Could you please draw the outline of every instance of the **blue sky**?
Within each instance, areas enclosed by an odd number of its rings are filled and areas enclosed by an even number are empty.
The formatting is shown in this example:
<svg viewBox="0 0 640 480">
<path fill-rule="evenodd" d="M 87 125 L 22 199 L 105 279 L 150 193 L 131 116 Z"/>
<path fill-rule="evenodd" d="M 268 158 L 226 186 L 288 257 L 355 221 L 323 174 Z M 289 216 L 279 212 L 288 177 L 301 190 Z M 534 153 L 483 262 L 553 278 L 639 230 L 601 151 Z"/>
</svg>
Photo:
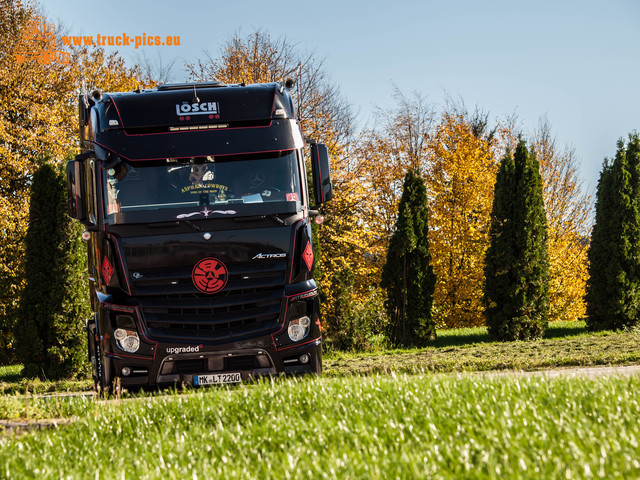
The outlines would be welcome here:
<svg viewBox="0 0 640 480">
<path fill-rule="evenodd" d="M 495 118 L 516 113 L 526 134 L 533 130 L 541 116 L 548 117 L 560 145 L 575 148 L 585 186 L 594 190 L 604 156 L 614 156 L 617 139 L 640 127 L 640 0 L 538 0 L 534 2 L 513 0 L 457 1 L 363 1 L 335 0 L 287 2 L 199 0 L 151 1 L 40 0 L 49 18 L 64 23 L 71 35 L 126 34 L 180 35 L 180 47 L 146 46 L 145 51 L 152 60 L 160 54 L 165 62 L 175 59 L 174 81 L 185 80 L 181 65 L 203 57 L 206 50 L 216 57 L 223 43 L 235 33 L 248 34 L 258 29 L 269 32 L 273 38 L 285 36 L 303 51 L 314 51 L 318 58 L 324 58 L 326 70 L 358 113 L 361 127 L 367 122 L 375 106 L 393 107 L 391 95 L 395 85 L 408 95 L 415 90 L 440 106 L 448 95 L 462 98 L 468 107 L 478 106 Z M 119 48 L 123 57 L 133 60 L 142 49 Z"/>
</svg>

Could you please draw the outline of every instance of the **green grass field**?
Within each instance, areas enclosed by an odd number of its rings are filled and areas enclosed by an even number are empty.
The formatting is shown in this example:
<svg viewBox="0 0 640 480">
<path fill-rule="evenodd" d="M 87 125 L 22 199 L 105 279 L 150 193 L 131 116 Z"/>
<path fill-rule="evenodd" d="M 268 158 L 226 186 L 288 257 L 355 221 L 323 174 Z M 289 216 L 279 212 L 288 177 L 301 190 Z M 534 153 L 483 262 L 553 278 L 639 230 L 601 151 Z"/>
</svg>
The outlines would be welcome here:
<svg viewBox="0 0 640 480">
<path fill-rule="evenodd" d="M 637 396 L 640 378 L 579 379 L 499 378 L 470 375 L 454 376 L 430 374 L 283 380 L 229 389 L 215 388 L 175 395 L 96 403 L 92 398 L 73 399 L 78 420 L 66 427 L 19 436 L 0 435 L 0 477 L 13 478 L 278 478 L 535 478 L 639 478 L 640 407 Z"/>
<path fill-rule="evenodd" d="M 0 367 L 0 420 L 70 418 L 70 425 L 29 433 L 0 426 L 0 478 L 383 478 L 640 478 L 640 408 L 637 396 L 640 377 L 595 379 L 496 377 L 467 372 L 512 369 L 534 370 L 574 365 L 615 365 L 640 363 L 640 332 L 586 333 L 584 323 L 552 324 L 542 341 L 493 343 L 483 328 L 440 331 L 432 347 L 412 350 L 387 350 L 371 354 L 333 353 L 325 356 L 325 375 L 319 378 L 281 379 L 225 388 L 160 392 L 103 401 L 92 395 L 61 397 L 41 393 L 89 391 L 89 381 L 57 382 L 22 379 L 19 366 Z"/>
</svg>

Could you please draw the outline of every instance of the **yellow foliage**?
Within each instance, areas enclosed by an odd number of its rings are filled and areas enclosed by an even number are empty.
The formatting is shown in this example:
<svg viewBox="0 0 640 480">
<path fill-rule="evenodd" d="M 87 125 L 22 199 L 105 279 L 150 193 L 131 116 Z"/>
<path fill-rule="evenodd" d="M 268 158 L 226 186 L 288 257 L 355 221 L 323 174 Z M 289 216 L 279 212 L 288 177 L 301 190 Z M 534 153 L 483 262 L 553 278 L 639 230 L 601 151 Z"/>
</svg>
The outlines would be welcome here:
<svg viewBox="0 0 640 480">
<path fill-rule="evenodd" d="M 543 180 L 543 194 L 549 229 L 548 248 L 550 267 L 550 286 L 549 290 L 550 304 L 549 316 L 550 320 L 569 321 L 578 320 L 584 317 L 586 306 L 584 302 L 585 287 L 588 276 L 587 267 L 587 254 L 589 222 L 590 198 L 582 192 L 578 177 L 575 154 L 570 150 L 559 151 L 551 134 L 549 122 L 541 121 L 532 141 L 532 147 L 540 164 L 541 175 Z"/>
<path fill-rule="evenodd" d="M 491 135 L 478 129 L 474 132 L 472 121 L 467 114 L 456 111 L 449 112 L 445 111 L 435 129 L 429 144 L 433 154 L 426 177 L 430 200 L 430 226 L 429 237 L 433 268 L 437 276 L 433 313 L 436 325 L 449 327 L 476 326 L 484 323 L 483 311 L 484 257 L 489 244 L 488 230 L 492 206 L 496 171 L 498 166 L 495 143 Z"/>
<path fill-rule="evenodd" d="M 355 156 L 359 180 L 363 186 L 366 197 L 363 198 L 359 215 L 371 231 L 370 252 L 376 256 L 380 269 L 384 263 L 389 241 L 394 230 L 404 178 L 409 168 L 424 173 L 431 154 L 428 147 L 429 137 L 434 115 L 432 108 L 423 97 L 417 94 L 407 97 L 396 89 L 393 96 L 397 108 L 379 116 L 383 122 L 382 126 L 363 132 L 361 140 Z"/>
<path fill-rule="evenodd" d="M 381 263 L 384 253 L 380 248 L 373 247 L 375 235 L 370 225 L 363 221 L 363 207 L 370 196 L 362 182 L 356 177 L 344 178 L 343 173 L 339 168 L 334 168 L 334 175 L 337 181 L 336 196 L 324 206 L 325 223 L 319 227 L 320 251 L 320 281 L 324 298 L 323 309 L 327 318 L 338 318 L 342 312 L 335 311 L 339 285 L 335 284 L 334 273 L 348 269 L 353 275 L 353 295 L 364 295 L 369 286 L 379 283 Z"/>
</svg>

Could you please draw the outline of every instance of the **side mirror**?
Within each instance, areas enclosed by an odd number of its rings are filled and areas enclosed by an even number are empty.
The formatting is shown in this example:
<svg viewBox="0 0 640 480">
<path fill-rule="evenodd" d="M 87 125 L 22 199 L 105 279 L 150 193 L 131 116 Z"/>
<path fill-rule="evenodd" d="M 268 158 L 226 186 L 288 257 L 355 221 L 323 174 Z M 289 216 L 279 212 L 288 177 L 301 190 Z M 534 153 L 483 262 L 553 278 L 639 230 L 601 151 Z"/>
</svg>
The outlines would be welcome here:
<svg viewBox="0 0 640 480">
<path fill-rule="evenodd" d="M 318 206 L 332 198 L 333 194 L 333 189 L 331 179 L 329 160 L 328 149 L 326 145 L 317 143 L 311 145 L 311 160 L 313 181 L 313 185 L 315 205 Z"/>
<path fill-rule="evenodd" d="M 84 99 L 84 95 L 79 95 L 78 102 L 78 119 L 79 131 L 80 139 L 81 143 L 88 142 L 89 138 L 89 109 L 85 107 Z"/>
<path fill-rule="evenodd" d="M 67 182 L 68 213 L 71 218 L 74 218 L 82 222 L 86 221 L 87 216 L 84 189 L 83 161 L 75 159 L 68 162 L 66 166 Z"/>
</svg>

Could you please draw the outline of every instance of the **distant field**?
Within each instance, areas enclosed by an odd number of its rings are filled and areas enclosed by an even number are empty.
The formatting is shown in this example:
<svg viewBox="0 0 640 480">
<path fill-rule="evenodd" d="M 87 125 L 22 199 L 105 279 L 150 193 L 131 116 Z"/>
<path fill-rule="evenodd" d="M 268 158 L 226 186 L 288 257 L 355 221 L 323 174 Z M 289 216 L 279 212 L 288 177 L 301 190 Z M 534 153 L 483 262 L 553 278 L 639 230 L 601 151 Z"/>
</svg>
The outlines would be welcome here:
<svg viewBox="0 0 640 480">
<path fill-rule="evenodd" d="M 9 366 L 0 366 L 0 399 L 2 395 L 24 394 L 26 392 L 33 394 L 42 394 L 60 392 L 84 392 L 92 390 L 93 386 L 93 382 L 89 380 L 74 380 L 50 381 L 35 379 L 28 379 L 24 378 L 19 374 L 23 367 L 20 365 L 13 365 Z M 0 419 L 4 417 L 0 408 Z"/>
<path fill-rule="evenodd" d="M 498 370 L 538 370 L 561 367 L 578 366 L 640 364 L 640 330 L 625 332 L 614 332 L 608 331 L 596 333 L 587 332 L 584 322 L 555 322 L 550 324 L 544 338 L 536 341 L 492 342 L 484 327 L 438 331 L 438 337 L 432 346 L 420 349 L 406 350 L 399 349 L 373 353 L 351 353 L 337 352 L 325 356 L 323 364 L 327 376 L 362 375 L 393 372 L 399 373 L 460 372 Z"/>
<path fill-rule="evenodd" d="M 66 427 L 19 436 L 0 435 L 0 478 L 190 478 L 332 478 L 535 478 L 639 478 L 638 440 L 640 435 L 639 377 L 627 378 L 585 379 L 495 378 L 474 376 L 436 376 L 429 374 L 284 380 L 228 389 L 215 388 L 175 395 L 96 403 L 93 398 L 73 399 L 78 420 Z"/>
</svg>

